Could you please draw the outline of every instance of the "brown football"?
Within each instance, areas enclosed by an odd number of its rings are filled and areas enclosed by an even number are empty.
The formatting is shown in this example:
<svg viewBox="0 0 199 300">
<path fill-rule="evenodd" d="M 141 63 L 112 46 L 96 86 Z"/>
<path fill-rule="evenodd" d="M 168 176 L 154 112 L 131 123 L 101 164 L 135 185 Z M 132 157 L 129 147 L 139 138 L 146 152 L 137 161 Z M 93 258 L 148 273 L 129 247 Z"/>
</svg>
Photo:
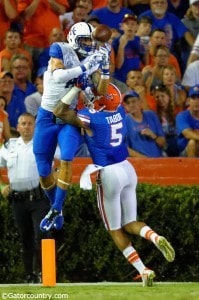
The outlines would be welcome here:
<svg viewBox="0 0 199 300">
<path fill-rule="evenodd" d="M 110 37 L 111 38 L 112 33 L 111 29 L 106 25 L 104 24 L 101 24 L 97 25 L 92 33 L 92 38 L 96 41 L 102 42 L 103 43 L 109 41 Z"/>
</svg>

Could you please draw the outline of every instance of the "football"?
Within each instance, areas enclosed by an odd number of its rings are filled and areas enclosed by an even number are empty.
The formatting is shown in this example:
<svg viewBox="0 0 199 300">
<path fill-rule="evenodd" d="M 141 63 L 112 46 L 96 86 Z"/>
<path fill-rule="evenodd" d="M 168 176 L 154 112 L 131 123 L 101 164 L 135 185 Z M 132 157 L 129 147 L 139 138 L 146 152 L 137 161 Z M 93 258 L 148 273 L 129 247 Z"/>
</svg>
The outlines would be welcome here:
<svg viewBox="0 0 199 300">
<path fill-rule="evenodd" d="M 111 37 L 112 33 L 111 29 L 106 25 L 104 24 L 100 24 L 98 25 L 97 25 L 92 33 L 92 38 L 96 41 L 104 43 L 104 42 L 108 42 Z"/>
</svg>

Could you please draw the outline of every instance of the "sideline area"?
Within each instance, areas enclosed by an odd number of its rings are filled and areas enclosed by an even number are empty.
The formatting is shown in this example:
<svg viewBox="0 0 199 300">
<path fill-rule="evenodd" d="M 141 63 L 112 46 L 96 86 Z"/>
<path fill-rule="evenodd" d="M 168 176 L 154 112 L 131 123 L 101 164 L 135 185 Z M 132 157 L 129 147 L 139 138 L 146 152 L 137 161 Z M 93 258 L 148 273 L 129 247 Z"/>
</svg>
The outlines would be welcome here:
<svg viewBox="0 0 199 300">
<path fill-rule="evenodd" d="M 190 185 L 199 184 L 199 158 L 186 158 L 180 157 L 170 158 L 164 157 L 166 158 L 130 158 L 128 159 L 134 167 L 138 176 L 139 183 L 146 183 L 164 185 Z M 79 183 L 80 175 L 86 166 L 88 164 L 92 163 L 91 158 L 75 158 L 73 165 L 73 183 Z M 95 177 L 93 174 L 92 178 L 94 183 Z"/>
<path fill-rule="evenodd" d="M 133 165 L 135 169 L 138 176 L 139 183 L 145 183 L 163 185 L 192 185 L 199 184 L 199 158 L 193 158 L 175 157 L 169 158 L 166 157 L 162 158 L 127 158 Z M 87 165 L 92 163 L 91 158 L 78 158 L 80 157 L 74 159 L 73 166 L 73 177 L 72 182 L 78 184 L 80 179 L 80 176 L 82 172 Z M 8 182 L 6 169 L 0 169 L 2 178 L 4 182 Z M 95 182 L 95 174 L 91 176 L 93 183 Z"/>
</svg>

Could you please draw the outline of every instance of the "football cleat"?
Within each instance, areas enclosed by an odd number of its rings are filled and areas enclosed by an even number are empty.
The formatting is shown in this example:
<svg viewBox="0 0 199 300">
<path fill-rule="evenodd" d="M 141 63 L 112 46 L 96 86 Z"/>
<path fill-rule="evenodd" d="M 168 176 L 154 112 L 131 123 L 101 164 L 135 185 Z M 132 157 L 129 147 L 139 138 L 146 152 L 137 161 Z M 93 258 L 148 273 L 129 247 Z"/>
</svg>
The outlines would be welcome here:
<svg viewBox="0 0 199 300">
<path fill-rule="evenodd" d="M 175 258 L 175 251 L 171 245 L 167 240 L 165 237 L 161 236 L 160 235 L 157 239 L 156 243 L 155 244 L 156 246 L 163 255 L 168 262 L 173 262 Z"/>
<path fill-rule="evenodd" d="M 41 231 L 45 231 L 44 232 L 48 231 L 53 228 L 57 218 L 58 216 L 59 218 L 60 212 L 52 208 L 48 213 L 42 220 L 40 224 L 40 227 Z"/>
<path fill-rule="evenodd" d="M 143 286 L 153 286 L 153 280 L 155 276 L 155 272 L 147 268 L 145 269 L 144 270 L 141 276 L 142 280 Z"/>
<path fill-rule="evenodd" d="M 56 230 L 61 230 L 63 226 L 64 222 L 64 218 L 62 212 L 63 211 L 61 211 L 58 216 L 57 216 L 55 220 L 54 225 L 53 225 Z"/>
<path fill-rule="evenodd" d="M 147 268 L 145 268 L 142 274 L 137 275 L 137 276 L 133 279 L 136 280 L 141 278 L 142 279 L 142 283 L 143 287 L 147 286 L 151 286 L 149 287 L 153 286 L 153 280 L 155 277 L 155 272 Z"/>
</svg>

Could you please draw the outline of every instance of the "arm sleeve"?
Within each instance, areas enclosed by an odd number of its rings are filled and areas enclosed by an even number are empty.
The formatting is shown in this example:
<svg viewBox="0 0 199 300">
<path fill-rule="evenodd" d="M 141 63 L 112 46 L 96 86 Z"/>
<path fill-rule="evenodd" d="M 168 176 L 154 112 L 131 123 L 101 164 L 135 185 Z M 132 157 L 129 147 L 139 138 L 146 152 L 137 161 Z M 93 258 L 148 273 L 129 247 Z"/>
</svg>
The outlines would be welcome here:
<svg viewBox="0 0 199 300">
<path fill-rule="evenodd" d="M 74 78 L 77 78 L 87 69 L 82 65 L 72 68 L 68 69 L 55 69 L 53 72 L 53 77 L 56 82 L 66 82 Z M 63 61 L 63 54 L 61 48 L 58 43 L 54 43 L 50 46 L 49 55 L 49 56 L 55 58 L 59 59 Z"/>
<path fill-rule="evenodd" d="M 83 71 L 81 67 L 82 66 L 78 66 L 70 69 L 55 69 L 53 72 L 53 77 L 56 82 L 67 82 L 72 79 L 75 78 L 79 77 L 83 72 Z"/>
</svg>

